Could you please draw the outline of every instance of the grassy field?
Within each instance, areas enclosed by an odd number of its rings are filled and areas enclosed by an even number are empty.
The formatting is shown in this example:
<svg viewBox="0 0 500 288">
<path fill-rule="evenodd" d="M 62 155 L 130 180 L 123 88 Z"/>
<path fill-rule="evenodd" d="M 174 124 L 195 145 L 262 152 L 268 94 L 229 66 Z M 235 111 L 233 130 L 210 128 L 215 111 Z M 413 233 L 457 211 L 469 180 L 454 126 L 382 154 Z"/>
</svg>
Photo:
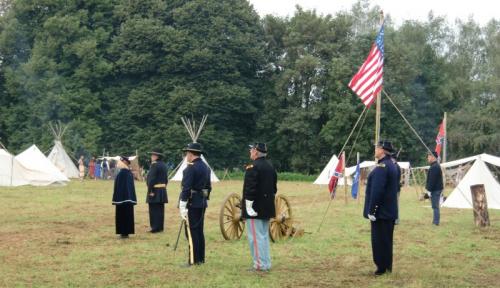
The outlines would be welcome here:
<svg viewBox="0 0 500 288">
<path fill-rule="evenodd" d="M 119 240 L 114 233 L 114 208 L 111 204 L 112 181 L 74 181 L 63 187 L 36 187 L 0 188 L 0 287 L 251 287 L 488 287 L 498 286 L 500 271 L 500 211 L 490 210 L 491 227 L 483 229 L 474 228 L 472 210 L 442 209 L 442 226 L 434 228 L 431 224 L 432 213 L 429 202 L 418 202 L 414 188 L 407 188 L 401 194 L 401 223 L 395 230 L 394 263 L 392 275 L 376 278 L 370 275 L 374 270 L 369 239 L 369 222 L 361 217 L 362 203 L 351 199 L 345 204 L 343 188 L 332 204 L 320 233 L 317 229 L 328 203 L 328 194 L 325 188 L 302 182 L 279 182 L 279 192 L 289 197 L 297 224 L 306 230 L 305 236 L 271 244 L 273 270 L 267 274 L 257 274 L 245 271 L 252 264 L 246 238 L 231 242 L 223 240 L 218 224 L 218 215 L 221 202 L 228 193 L 241 191 L 242 181 L 226 181 L 215 184 L 206 218 L 207 263 L 201 267 L 183 268 L 179 266 L 187 261 L 187 241 L 182 238 L 176 254 L 172 250 L 180 221 L 175 202 L 179 192 L 179 183 L 169 183 L 169 195 L 171 200 L 166 209 L 166 232 L 154 235 L 146 233 L 149 227 L 144 183 L 136 182 L 140 204 L 136 206 L 136 234 L 125 240 Z"/>
</svg>

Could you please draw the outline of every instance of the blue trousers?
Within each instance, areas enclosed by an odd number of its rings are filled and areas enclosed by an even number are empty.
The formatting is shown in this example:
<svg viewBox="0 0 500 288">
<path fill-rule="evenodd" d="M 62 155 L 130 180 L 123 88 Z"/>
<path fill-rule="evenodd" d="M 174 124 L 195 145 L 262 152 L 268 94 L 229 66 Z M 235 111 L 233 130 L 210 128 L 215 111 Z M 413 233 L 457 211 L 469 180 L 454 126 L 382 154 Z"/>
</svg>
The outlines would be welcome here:
<svg viewBox="0 0 500 288">
<path fill-rule="evenodd" d="M 252 256 L 253 260 L 253 268 L 257 270 L 269 270 L 271 267 L 270 251 L 269 232 L 269 220 L 257 219 L 246 219 L 247 235 Z"/>
<path fill-rule="evenodd" d="M 393 248 L 393 240 L 394 224 L 394 220 L 378 219 L 373 222 L 371 220 L 371 240 L 372 248 L 373 260 L 377 267 L 377 271 L 383 272 L 390 271 L 392 272 Z"/>
<path fill-rule="evenodd" d="M 438 225 L 439 225 L 440 219 L 440 209 L 439 211 L 440 203 L 440 199 L 442 191 L 441 190 L 439 191 L 432 191 L 431 194 L 431 203 L 433 211 L 433 224 Z"/>
</svg>

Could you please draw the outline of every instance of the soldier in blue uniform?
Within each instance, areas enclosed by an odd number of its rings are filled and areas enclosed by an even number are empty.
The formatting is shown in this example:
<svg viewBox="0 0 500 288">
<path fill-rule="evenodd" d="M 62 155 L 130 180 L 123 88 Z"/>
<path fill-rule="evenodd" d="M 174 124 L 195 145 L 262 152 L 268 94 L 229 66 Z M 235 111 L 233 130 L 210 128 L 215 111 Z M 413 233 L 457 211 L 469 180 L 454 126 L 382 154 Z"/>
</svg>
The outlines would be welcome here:
<svg viewBox="0 0 500 288">
<path fill-rule="evenodd" d="M 440 213 L 439 208 L 440 204 L 440 200 L 443 189 L 443 179 L 442 174 L 441 167 L 438 161 L 438 156 L 437 152 L 433 151 L 428 153 L 427 159 L 430 166 L 427 176 L 426 189 L 430 195 L 433 212 L 433 225 L 439 226 L 440 220 Z"/>
<path fill-rule="evenodd" d="M 399 178 L 397 168 L 391 158 L 391 154 L 394 150 L 390 141 L 380 141 L 375 148 L 375 158 L 379 161 L 376 167 L 369 175 L 365 195 L 365 202 L 363 216 L 371 221 L 371 239 L 373 259 L 377 267 L 374 275 L 381 275 L 387 272 L 392 272 L 393 244 L 393 239 L 394 223 L 398 216 L 397 196 L 399 185 Z"/>
<path fill-rule="evenodd" d="M 168 203 L 168 197 L 166 188 L 168 181 L 167 170 L 166 166 L 162 160 L 163 155 L 160 149 L 154 149 L 151 153 L 151 165 L 147 177 L 147 188 L 148 188 L 146 201 L 149 207 L 149 217 L 151 230 L 148 232 L 153 233 L 163 232 L 164 226 L 165 203 Z"/>
<path fill-rule="evenodd" d="M 210 169 L 201 158 L 203 152 L 201 144 L 197 143 L 190 143 L 183 150 L 186 154 L 187 166 L 183 172 L 182 185 L 182 190 L 180 196 L 179 207 L 181 218 L 186 221 L 186 233 L 189 245 L 189 254 L 188 265 L 199 265 L 205 263 L 205 248 L 204 225 L 204 216 L 212 187 L 211 186 L 210 177 L 211 173 Z"/>
<path fill-rule="evenodd" d="M 253 260 L 253 266 L 249 271 L 270 271 L 271 265 L 269 235 L 269 219 L 275 217 L 275 195 L 277 192 L 277 174 L 271 163 L 266 159 L 267 153 L 267 145 L 264 143 L 256 143 L 249 146 L 250 157 L 253 161 L 252 165 L 247 165 L 244 179 L 243 190 L 242 217 L 246 219 L 247 235 Z"/>
</svg>

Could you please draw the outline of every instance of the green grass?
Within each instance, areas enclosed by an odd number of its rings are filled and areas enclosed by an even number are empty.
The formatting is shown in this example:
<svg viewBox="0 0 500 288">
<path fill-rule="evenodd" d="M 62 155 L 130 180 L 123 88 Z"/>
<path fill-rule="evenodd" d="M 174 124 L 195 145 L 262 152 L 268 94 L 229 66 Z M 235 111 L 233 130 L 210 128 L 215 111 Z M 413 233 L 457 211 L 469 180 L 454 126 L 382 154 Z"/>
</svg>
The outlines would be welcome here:
<svg viewBox="0 0 500 288">
<path fill-rule="evenodd" d="M 298 173 L 286 172 L 279 172 L 278 175 L 278 180 L 280 181 L 284 181 L 307 182 L 312 182 L 319 176 L 317 175 L 307 175 Z M 227 173 L 224 171 L 215 171 L 216 174 L 219 179 L 230 180 L 243 180 L 244 178 L 244 171 L 243 171 L 235 170 L 237 171 L 232 171 Z"/>
<path fill-rule="evenodd" d="M 245 271 L 252 264 L 246 238 L 232 242 L 223 240 L 218 224 L 219 209 L 223 198 L 231 192 L 241 193 L 242 182 L 233 180 L 215 184 L 206 219 L 207 264 L 186 269 L 180 267 L 187 259 L 186 239 L 182 238 L 177 253 L 172 251 L 180 221 L 175 203 L 168 203 L 166 211 L 166 233 L 153 235 L 146 233 L 149 227 L 144 183 L 136 182 L 140 204 L 136 206 L 136 234 L 127 240 L 119 240 L 114 234 L 114 209 L 111 203 L 112 181 L 74 181 L 63 187 L 36 187 L 0 188 L 0 287 L 275 287 L 496 287 L 500 271 L 500 212 L 490 209 L 491 228 L 479 229 L 474 226 L 472 210 L 442 209 L 442 226 L 436 227 L 430 226 L 432 215 L 429 202 L 418 202 L 414 188 L 407 188 L 401 194 L 401 224 L 395 229 L 394 271 L 391 275 L 375 278 L 370 274 L 374 269 L 371 256 L 369 222 L 361 217 L 362 203 L 349 199 L 346 205 L 342 186 L 331 206 L 321 230 L 317 229 L 328 203 L 327 189 L 304 182 L 279 182 L 279 192 L 289 197 L 297 224 L 306 230 L 305 236 L 271 244 L 273 267 L 272 273 L 261 275 Z M 180 183 L 169 183 L 170 200 L 177 200 Z"/>
</svg>

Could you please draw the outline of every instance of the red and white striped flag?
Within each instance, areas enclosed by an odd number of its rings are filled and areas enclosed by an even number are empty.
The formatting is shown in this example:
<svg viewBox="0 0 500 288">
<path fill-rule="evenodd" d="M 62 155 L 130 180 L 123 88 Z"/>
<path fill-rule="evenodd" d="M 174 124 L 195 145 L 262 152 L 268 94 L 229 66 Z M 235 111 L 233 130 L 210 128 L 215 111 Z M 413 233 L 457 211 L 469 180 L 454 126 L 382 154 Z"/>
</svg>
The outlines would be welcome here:
<svg viewBox="0 0 500 288">
<path fill-rule="evenodd" d="M 383 80 L 384 47 L 384 28 L 383 24 L 379 32 L 367 58 L 356 74 L 352 78 L 348 86 L 360 97 L 362 102 L 367 106 L 369 106 L 375 101 L 377 94 L 381 92 L 382 88 Z"/>
</svg>

